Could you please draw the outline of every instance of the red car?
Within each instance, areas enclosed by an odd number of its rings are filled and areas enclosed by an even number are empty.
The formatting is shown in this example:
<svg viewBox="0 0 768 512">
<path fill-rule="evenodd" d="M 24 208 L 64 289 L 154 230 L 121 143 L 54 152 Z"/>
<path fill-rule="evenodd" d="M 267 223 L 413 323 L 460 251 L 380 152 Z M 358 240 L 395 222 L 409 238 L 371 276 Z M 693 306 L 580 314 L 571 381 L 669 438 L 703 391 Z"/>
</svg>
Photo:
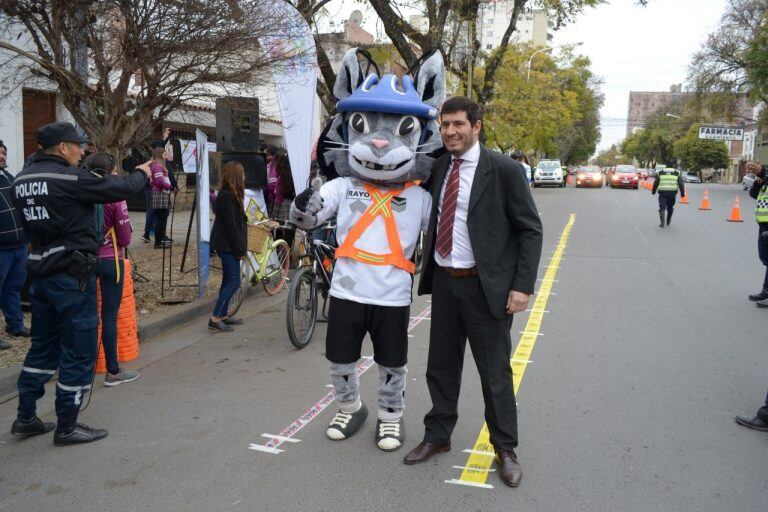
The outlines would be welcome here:
<svg viewBox="0 0 768 512">
<path fill-rule="evenodd" d="M 576 187 L 578 188 L 591 187 L 602 188 L 603 180 L 603 176 L 600 167 L 596 166 L 582 166 L 577 169 L 576 174 Z"/>
<path fill-rule="evenodd" d="M 636 168 L 632 165 L 617 165 L 611 174 L 610 185 L 611 188 L 628 188 L 639 189 L 639 176 Z"/>
<path fill-rule="evenodd" d="M 643 180 L 647 179 L 649 175 L 648 170 L 646 169 L 639 169 L 638 171 L 640 174 Z"/>
</svg>

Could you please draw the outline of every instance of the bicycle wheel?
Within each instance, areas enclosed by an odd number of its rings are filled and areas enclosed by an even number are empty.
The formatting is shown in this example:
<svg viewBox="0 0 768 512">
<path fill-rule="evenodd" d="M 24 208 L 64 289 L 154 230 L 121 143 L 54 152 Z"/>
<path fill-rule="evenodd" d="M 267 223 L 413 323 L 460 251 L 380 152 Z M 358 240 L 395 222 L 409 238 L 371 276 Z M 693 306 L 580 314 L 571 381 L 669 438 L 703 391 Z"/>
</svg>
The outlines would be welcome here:
<svg viewBox="0 0 768 512">
<path fill-rule="evenodd" d="M 287 244 L 284 240 L 278 239 L 272 244 L 272 253 L 269 257 L 265 274 L 267 277 L 263 284 L 267 294 L 272 295 L 278 294 L 285 284 L 290 262 L 290 250 Z"/>
<path fill-rule="evenodd" d="M 302 267 L 295 274 L 291 281 L 286 308 L 286 320 L 287 330 L 291 343 L 298 349 L 304 348 L 311 340 L 316 325 L 318 301 L 315 281 L 308 267 Z"/>
<path fill-rule="evenodd" d="M 232 316 L 237 312 L 244 301 L 245 297 L 247 294 L 247 288 L 250 284 L 248 279 L 249 267 L 247 263 L 243 260 L 240 261 L 240 285 L 230 300 L 227 311 L 228 316 Z"/>
</svg>

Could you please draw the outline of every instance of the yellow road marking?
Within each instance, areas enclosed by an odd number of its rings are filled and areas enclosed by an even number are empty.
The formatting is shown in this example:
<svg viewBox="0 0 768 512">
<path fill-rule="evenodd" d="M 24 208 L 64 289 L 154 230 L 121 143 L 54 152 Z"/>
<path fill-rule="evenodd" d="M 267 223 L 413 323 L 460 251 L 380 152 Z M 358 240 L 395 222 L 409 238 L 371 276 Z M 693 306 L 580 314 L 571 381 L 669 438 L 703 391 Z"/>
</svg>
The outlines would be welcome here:
<svg viewBox="0 0 768 512">
<path fill-rule="evenodd" d="M 538 338 L 541 325 L 556 273 L 563 255 L 571 229 L 575 221 L 575 214 L 571 214 L 568 222 L 563 230 L 556 249 L 548 265 L 540 288 L 536 294 L 535 302 L 510 363 L 512 368 L 514 391 L 516 396 L 535 343 Z M 449 480 L 445 482 L 488 488 L 486 481 L 494 458 L 492 454 L 494 450 L 489 438 L 488 425 L 484 423 L 465 465 L 460 478 L 456 480 Z"/>
</svg>

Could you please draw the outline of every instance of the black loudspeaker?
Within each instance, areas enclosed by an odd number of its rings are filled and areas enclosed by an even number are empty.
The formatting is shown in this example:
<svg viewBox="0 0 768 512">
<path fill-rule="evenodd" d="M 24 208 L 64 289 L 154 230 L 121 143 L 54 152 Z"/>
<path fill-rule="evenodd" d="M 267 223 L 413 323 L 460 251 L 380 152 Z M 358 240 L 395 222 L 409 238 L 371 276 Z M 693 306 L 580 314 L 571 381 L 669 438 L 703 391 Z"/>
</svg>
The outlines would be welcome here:
<svg viewBox="0 0 768 512">
<path fill-rule="evenodd" d="M 228 162 L 233 161 L 237 161 L 243 165 L 245 173 L 245 189 L 264 189 L 267 185 L 267 173 L 265 156 L 263 153 L 249 152 L 223 151 L 211 153 L 210 180 L 211 186 L 218 186 L 222 168 Z"/>
<path fill-rule="evenodd" d="M 218 151 L 257 151 L 259 147 L 259 102 L 257 98 L 241 97 L 225 97 L 216 99 L 216 142 Z"/>
</svg>

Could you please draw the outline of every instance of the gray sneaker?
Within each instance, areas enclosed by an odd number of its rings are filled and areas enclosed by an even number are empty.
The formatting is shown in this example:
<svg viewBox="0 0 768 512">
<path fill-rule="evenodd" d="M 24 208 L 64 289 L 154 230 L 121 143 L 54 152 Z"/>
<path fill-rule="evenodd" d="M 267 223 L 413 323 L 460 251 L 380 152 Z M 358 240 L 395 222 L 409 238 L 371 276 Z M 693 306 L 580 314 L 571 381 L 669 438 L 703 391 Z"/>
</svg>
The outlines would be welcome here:
<svg viewBox="0 0 768 512">
<path fill-rule="evenodd" d="M 125 383 L 133 381 L 139 378 L 139 372 L 125 369 L 121 368 L 117 374 L 106 373 L 105 378 L 104 385 L 110 387 L 116 386 Z"/>
</svg>

